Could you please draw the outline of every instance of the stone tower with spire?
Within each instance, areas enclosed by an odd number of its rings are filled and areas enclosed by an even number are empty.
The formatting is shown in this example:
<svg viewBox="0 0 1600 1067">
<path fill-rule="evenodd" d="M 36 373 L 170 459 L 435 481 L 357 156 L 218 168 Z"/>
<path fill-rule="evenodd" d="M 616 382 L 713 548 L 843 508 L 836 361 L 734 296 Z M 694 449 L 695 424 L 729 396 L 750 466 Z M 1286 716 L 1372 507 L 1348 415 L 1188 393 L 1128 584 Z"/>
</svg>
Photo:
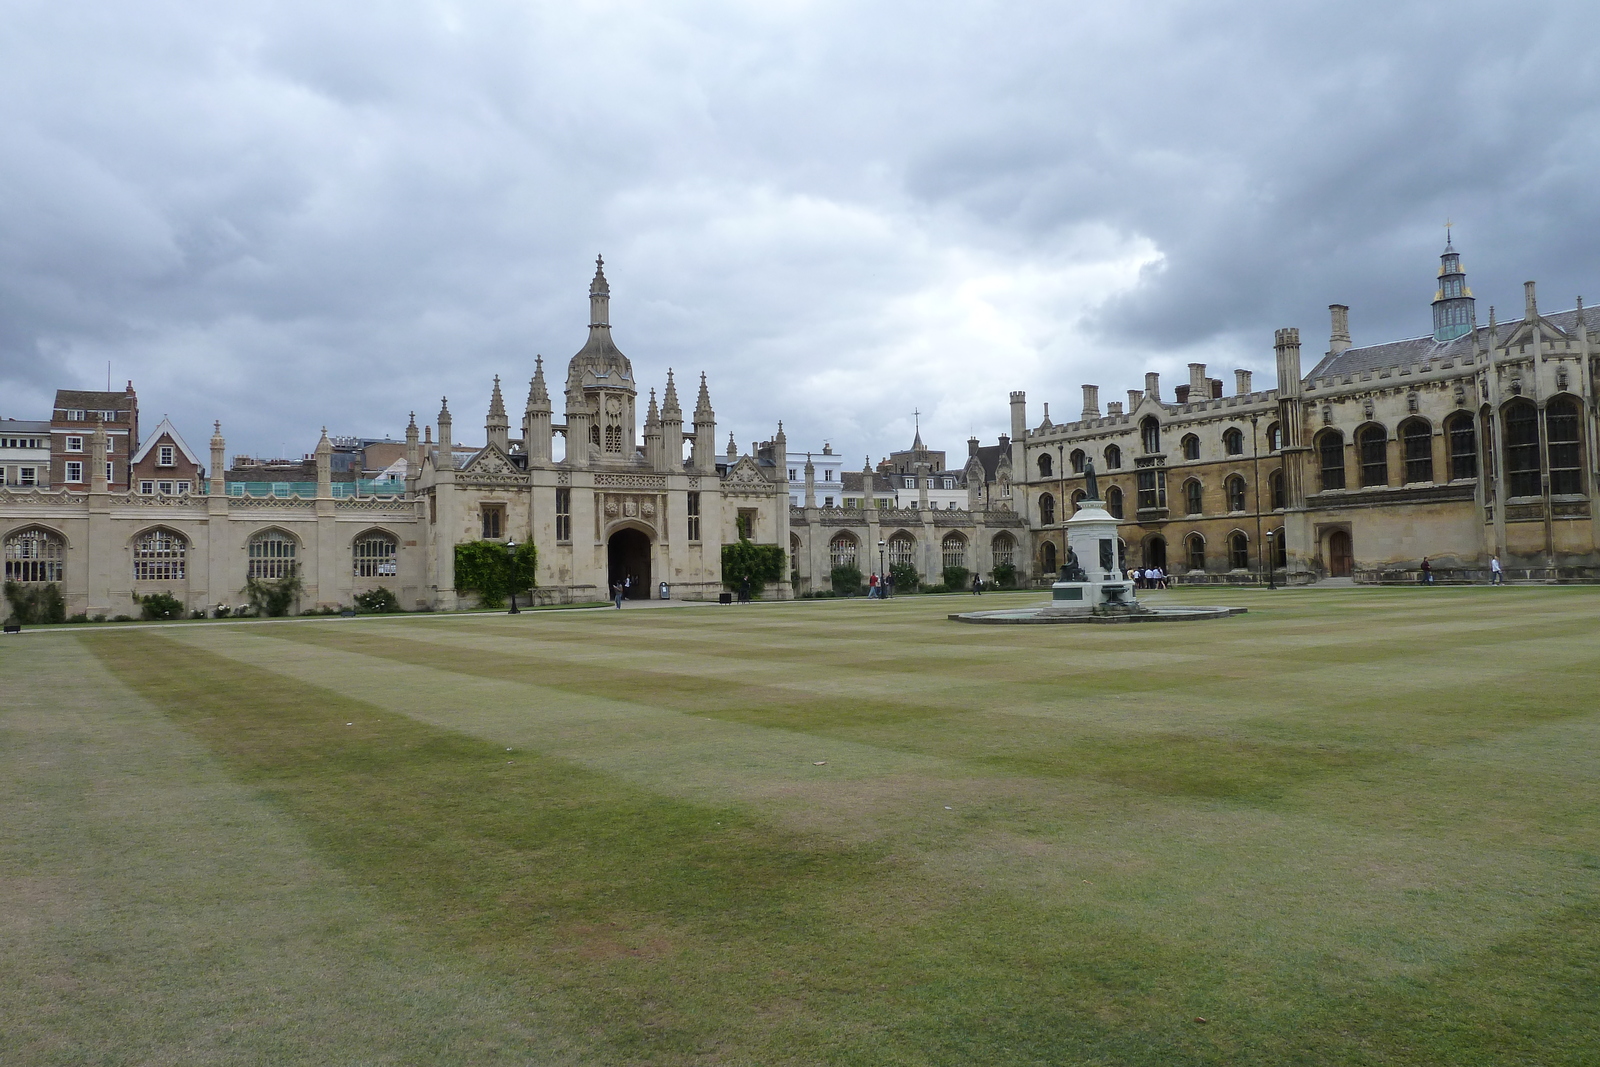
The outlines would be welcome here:
<svg viewBox="0 0 1600 1067">
<path fill-rule="evenodd" d="M 1433 316 L 1433 336 L 1436 341 L 1445 342 L 1464 336 L 1475 327 L 1475 300 L 1466 281 L 1466 276 L 1461 266 L 1459 253 L 1453 248 L 1452 239 L 1447 230 L 1447 245 L 1440 258 L 1437 286 L 1432 304 Z"/>
<path fill-rule="evenodd" d="M 569 362 L 567 393 L 568 436 L 567 464 L 600 464 L 606 466 L 634 465 L 637 453 L 636 386 L 631 363 L 615 344 L 609 320 L 609 285 L 603 271 L 603 257 L 596 257 L 596 271 L 590 287 L 590 321 L 587 341 Z M 585 440 L 589 446 L 586 454 L 583 446 Z"/>
<path fill-rule="evenodd" d="M 552 456 L 552 409 L 542 364 L 542 356 L 536 356 L 536 367 L 530 385 L 522 426 L 525 452 L 530 466 L 550 463 Z"/>
</svg>

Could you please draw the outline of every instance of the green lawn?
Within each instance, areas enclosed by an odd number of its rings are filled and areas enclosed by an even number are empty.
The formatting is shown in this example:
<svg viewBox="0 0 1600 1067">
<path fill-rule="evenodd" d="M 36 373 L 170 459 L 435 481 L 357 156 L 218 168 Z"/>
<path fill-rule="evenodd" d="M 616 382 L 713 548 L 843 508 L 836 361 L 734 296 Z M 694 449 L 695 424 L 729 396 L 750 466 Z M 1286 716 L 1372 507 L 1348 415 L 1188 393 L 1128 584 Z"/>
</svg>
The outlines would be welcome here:
<svg viewBox="0 0 1600 1067">
<path fill-rule="evenodd" d="M 1151 600 L 1244 604 L 1250 614 L 1220 621 L 1141 626 L 965 626 L 944 620 L 949 610 L 1041 599 L 1028 594 L 602 612 L 317 620 L 29 633 L 0 641 L 0 1064 L 1595 1064 L 1600 1043 L 1600 588 L 1278 591 L 1178 590 Z"/>
</svg>

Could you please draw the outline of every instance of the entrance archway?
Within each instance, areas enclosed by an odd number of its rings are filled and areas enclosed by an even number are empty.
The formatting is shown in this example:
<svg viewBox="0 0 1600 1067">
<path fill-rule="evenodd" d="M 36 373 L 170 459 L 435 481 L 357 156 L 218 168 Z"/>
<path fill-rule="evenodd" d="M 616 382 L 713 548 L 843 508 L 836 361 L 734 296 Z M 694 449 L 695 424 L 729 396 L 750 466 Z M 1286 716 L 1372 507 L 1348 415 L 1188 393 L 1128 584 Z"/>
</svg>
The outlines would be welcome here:
<svg viewBox="0 0 1600 1067">
<path fill-rule="evenodd" d="M 1165 538 L 1158 535 L 1148 539 L 1145 545 L 1145 568 L 1158 568 L 1165 572 L 1167 568 L 1166 543 Z"/>
<path fill-rule="evenodd" d="M 651 580 L 651 539 L 642 531 L 631 528 L 624 528 L 613 533 L 608 541 L 608 597 L 613 584 L 632 578 L 627 594 L 629 599 L 649 599 Z"/>
<path fill-rule="evenodd" d="M 1330 534 L 1328 542 L 1329 554 L 1329 575 L 1336 578 L 1351 577 L 1353 570 L 1353 553 L 1351 537 L 1348 531 L 1336 530 Z"/>
</svg>

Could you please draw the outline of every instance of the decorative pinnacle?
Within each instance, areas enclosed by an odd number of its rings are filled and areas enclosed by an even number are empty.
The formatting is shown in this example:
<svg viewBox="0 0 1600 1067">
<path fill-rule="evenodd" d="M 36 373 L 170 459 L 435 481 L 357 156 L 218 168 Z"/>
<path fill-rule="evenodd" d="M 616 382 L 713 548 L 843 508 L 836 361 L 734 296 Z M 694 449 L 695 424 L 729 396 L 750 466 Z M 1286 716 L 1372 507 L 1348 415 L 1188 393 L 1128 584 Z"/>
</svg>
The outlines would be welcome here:
<svg viewBox="0 0 1600 1067">
<path fill-rule="evenodd" d="M 506 416 L 500 384 L 500 377 L 495 374 L 489 411 L 489 418 L 504 420 Z"/>
</svg>

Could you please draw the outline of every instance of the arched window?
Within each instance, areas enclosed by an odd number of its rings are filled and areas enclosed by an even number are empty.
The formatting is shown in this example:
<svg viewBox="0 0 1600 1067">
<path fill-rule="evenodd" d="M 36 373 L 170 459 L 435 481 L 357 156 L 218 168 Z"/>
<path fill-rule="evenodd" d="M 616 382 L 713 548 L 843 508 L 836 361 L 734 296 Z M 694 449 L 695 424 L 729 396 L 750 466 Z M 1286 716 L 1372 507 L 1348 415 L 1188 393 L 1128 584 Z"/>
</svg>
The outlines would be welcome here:
<svg viewBox="0 0 1600 1067">
<path fill-rule="evenodd" d="M 1042 493 L 1039 498 L 1040 523 L 1046 526 L 1055 524 L 1055 499 L 1050 493 Z"/>
<path fill-rule="evenodd" d="M 1248 570 L 1250 565 L 1249 552 L 1249 542 L 1247 536 L 1242 532 L 1235 532 L 1229 536 L 1229 560 L 1230 568 L 1236 570 Z"/>
<path fill-rule="evenodd" d="M 1113 517 L 1119 519 L 1124 518 L 1124 498 L 1122 490 L 1116 486 L 1111 486 L 1106 495 L 1107 511 Z"/>
<path fill-rule="evenodd" d="M 1037 462 L 1037 466 L 1040 477 L 1047 478 L 1052 477 L 1053 473 L 1053 462 L 1051 456 L 1046 452 L 1042 452 L 1038 457 Z"/>
<path fill-rule="evenodd" d="M 1014 565 L 1016 543 L 1014 538 L 1008 533 L 1001 533 L 994 538 L 991 544 L 992 556 L 992 566 L 996 568 Z"/>
<path fill-rule="evenodd" d="M 622 428 L 618 425 L 613 424 L 607 426 L 605 432 L 605 451 L 609 453 L 622 453 Z"/>
<path fill-rule="evenodd" d="M 839 533 L 830 542 L 830 567 L 852 567 L 857 565 L 858 555 L 858 545 L 856 540 L 847 533 Z"/>
<path fill-rule="evenodd" d="M 1085 468 L 1086 455 L 1081 449 L 1075 449 L 1069 455 L 1070 466 L 1073 473 L 1083 473 Z"/>
<path fill-rule="evenodd" d="M 1286 508 L 1286 484 L 1284 475 L 1281 470 L 1274 470 L 1269 476 L 1271 500 L 1271 506 L 1273 510 L 1282 510 Z"/>
<path fill-rule="evenodd" d="M 1287 551 L 1284 528 L 1279 528 L 1273 535 L 1271 543 L 1271 549 L 1275 559 L 1275 567 L 1282 568 L 1287 568 Z"/>
<path fill-rule="evenodd" d="M 1140 422 L 1141 440 L 1144 451 L 1149 454 L 1160 453 L 1160 423 L 1154 416 L 1148 416 Z"/>
<path fill-rule="evenodd" d="M 1196 515 L 1203 513 L 1203 484 L 1197 479 L 1189 479 L 1184 485 L 1185 514 Z"/>
<path fill-rule="evenodd" d="M 1450 417 L 1445 424 L 1450 453 L 1451 479 L 1469 479 L 1477 477 L 1476 449 L 1476 436 L 1473 416 L 1466 412 L 1460 412 Z"/>
<path fill-rule="evenodd" d="M 1567 396 L 1558 396 L 1549 402 L 1546 409 L 1546 425 L 1550 471 L 1550 492 L 1555 495 L 1583 493 L 1582 465 L 1579 424 L 1579 408 L 1577 402 Z"/>
<path fill-rule="evenodd" d="M 1370 424 L 1358 430 L 1357 441 L 1360 460 L 1361 483 L 1363 487 L 1388 485 L 1387 456 L 1387 432 L 1382 426 Z"/>
<path fill-rule="evenodd" d="M 397 540 L 392 536 L 378 530 L 364 535 L 353 542 L 352 548 L 354 576 L 359 578 L 392 577 L 397 574 Z"/>
<path fill-rule="evenodd" d="M 1229 455 L 1242 455 L 1244 451 L 1243 433 L 1239 428 L 1229 428 L 1223 432 L 1224 452 Z"/>
<path fill-rule="evenodd" d="M 1187 570 L 1203 572 L 1206 564 L 1204 539 L 1198 532 L 1188 536 L 1185 542 Z"/>
<path fill-rule="evenodd" d="M 945 535 L 941 542 L 943 564 L 944 568 L 964 567 L 966 563 L 966 539 L 959 533 L 952 532 Z"/>
<path fill-rule="evenodd" d="M 33 527 L 18 532 L 6 538 L 4 545 L 4 580 L 9 582 L 28 583 L 58 583 L 64 580 L 65 542 L 60 536 L 43 528 Z"/>
<path fill-rule="evenodd" d="M 915 540 L 908 534 L 902 531 L 892 536 L 888 542 L 887 558 L 890 567 L 914 565 L 915 557 Z"/>
<path fill-rule="evenodd" d="M 1423 418 L 1413 418 L 1405 422 L 1400 428 L 1405 464 L 1405 483 L 1433 482 L 1432 433 L 1430 425 Z"/>
<path fill-rule="evenodd" d="M 1122 465 L 1122 454 L 1120 449 L 1115 443 L 1107 446 L 1104 453 L 1106 470 L 1113 470 L 1120 469 Z"/>
<path fill-rule="evenodd" d="M 1228 507 L 1229 512 L 1240 512 L 1246 510 L 1246 484 L 1244 478 L 1239 475 L 1233 475 L 1228 478 L 1225 484 Z"/>
<path fill-rule="evenodd" d="M 1525 398 L 1517 398 L 1508 403 L 1504 409 L 1505 431 L 1505 462 L 1510 496 L 1537 496 L 1541 493 L 1539 452 L 1538 413 L 1533 402 Z"/>
<path fill-rule="evenodd" d="M 1072 514 L 1076 514 L 1081 508 L 1083 502 L 1086 498 L 1087 494 L 1084 490 L 1079 489 L 1072 492 L 1070 499 Z"/>
<path fill-rule="evenodd" d="M 288 577 L 294 573 L 298 543 L 287 534 L 277 530 L 267 530 L 253 536 L 248 543 L 248 578 L 275 580 Z"/>
<path fill-rule="evenodd" d="M 1319 459 L 1320 487 L 1323 491 L 1332 490 L 1341 490 L 1346 488 L 1346 476 L 1343 435 L 1336 431 L 1329 430 L 1322 433 L 1317 440 L 1317 450 Z"/>
<path fill-rule="evenodd" d="M 1053 541 L 1045 541 L 1041 548 L 1041 561 L 1042 571 L 1047 574 L 1053 575 L 1059 571 L 1057 559 L 1057 547 Z"/>
<path fill-rule="evenodd" d="M 133 549 L 133 577 L 135 581 L 169 581 L 184 580 L 186 576 L 185 558 L 188 545 L 187 540 L 181 535 L 165 529 L 156 529 L 144 533 L 135 541 Z"/>
<path fill-rule="evenodd" d="M 1268 426 L 1266 433 L 1266 440 L 1269 451 L 1280 451 L 1282 447 L 1282 429 L 1280 424 L 1273 423 Z"/>
<path fill-rule="evenodd" d="M 1182 454 L 1185 460 L 1198 460 L 1200 456 L 1200 440 L 1196 434 L 1187 434 L 1182 439 L 1181 444 Z"/>
<path fill-rule="evenodd" d="M 590 426 L 590 438 L 591 444 L 597 447 L 601 444 L 600 427 L 596 424 Z"/>
</svg>

